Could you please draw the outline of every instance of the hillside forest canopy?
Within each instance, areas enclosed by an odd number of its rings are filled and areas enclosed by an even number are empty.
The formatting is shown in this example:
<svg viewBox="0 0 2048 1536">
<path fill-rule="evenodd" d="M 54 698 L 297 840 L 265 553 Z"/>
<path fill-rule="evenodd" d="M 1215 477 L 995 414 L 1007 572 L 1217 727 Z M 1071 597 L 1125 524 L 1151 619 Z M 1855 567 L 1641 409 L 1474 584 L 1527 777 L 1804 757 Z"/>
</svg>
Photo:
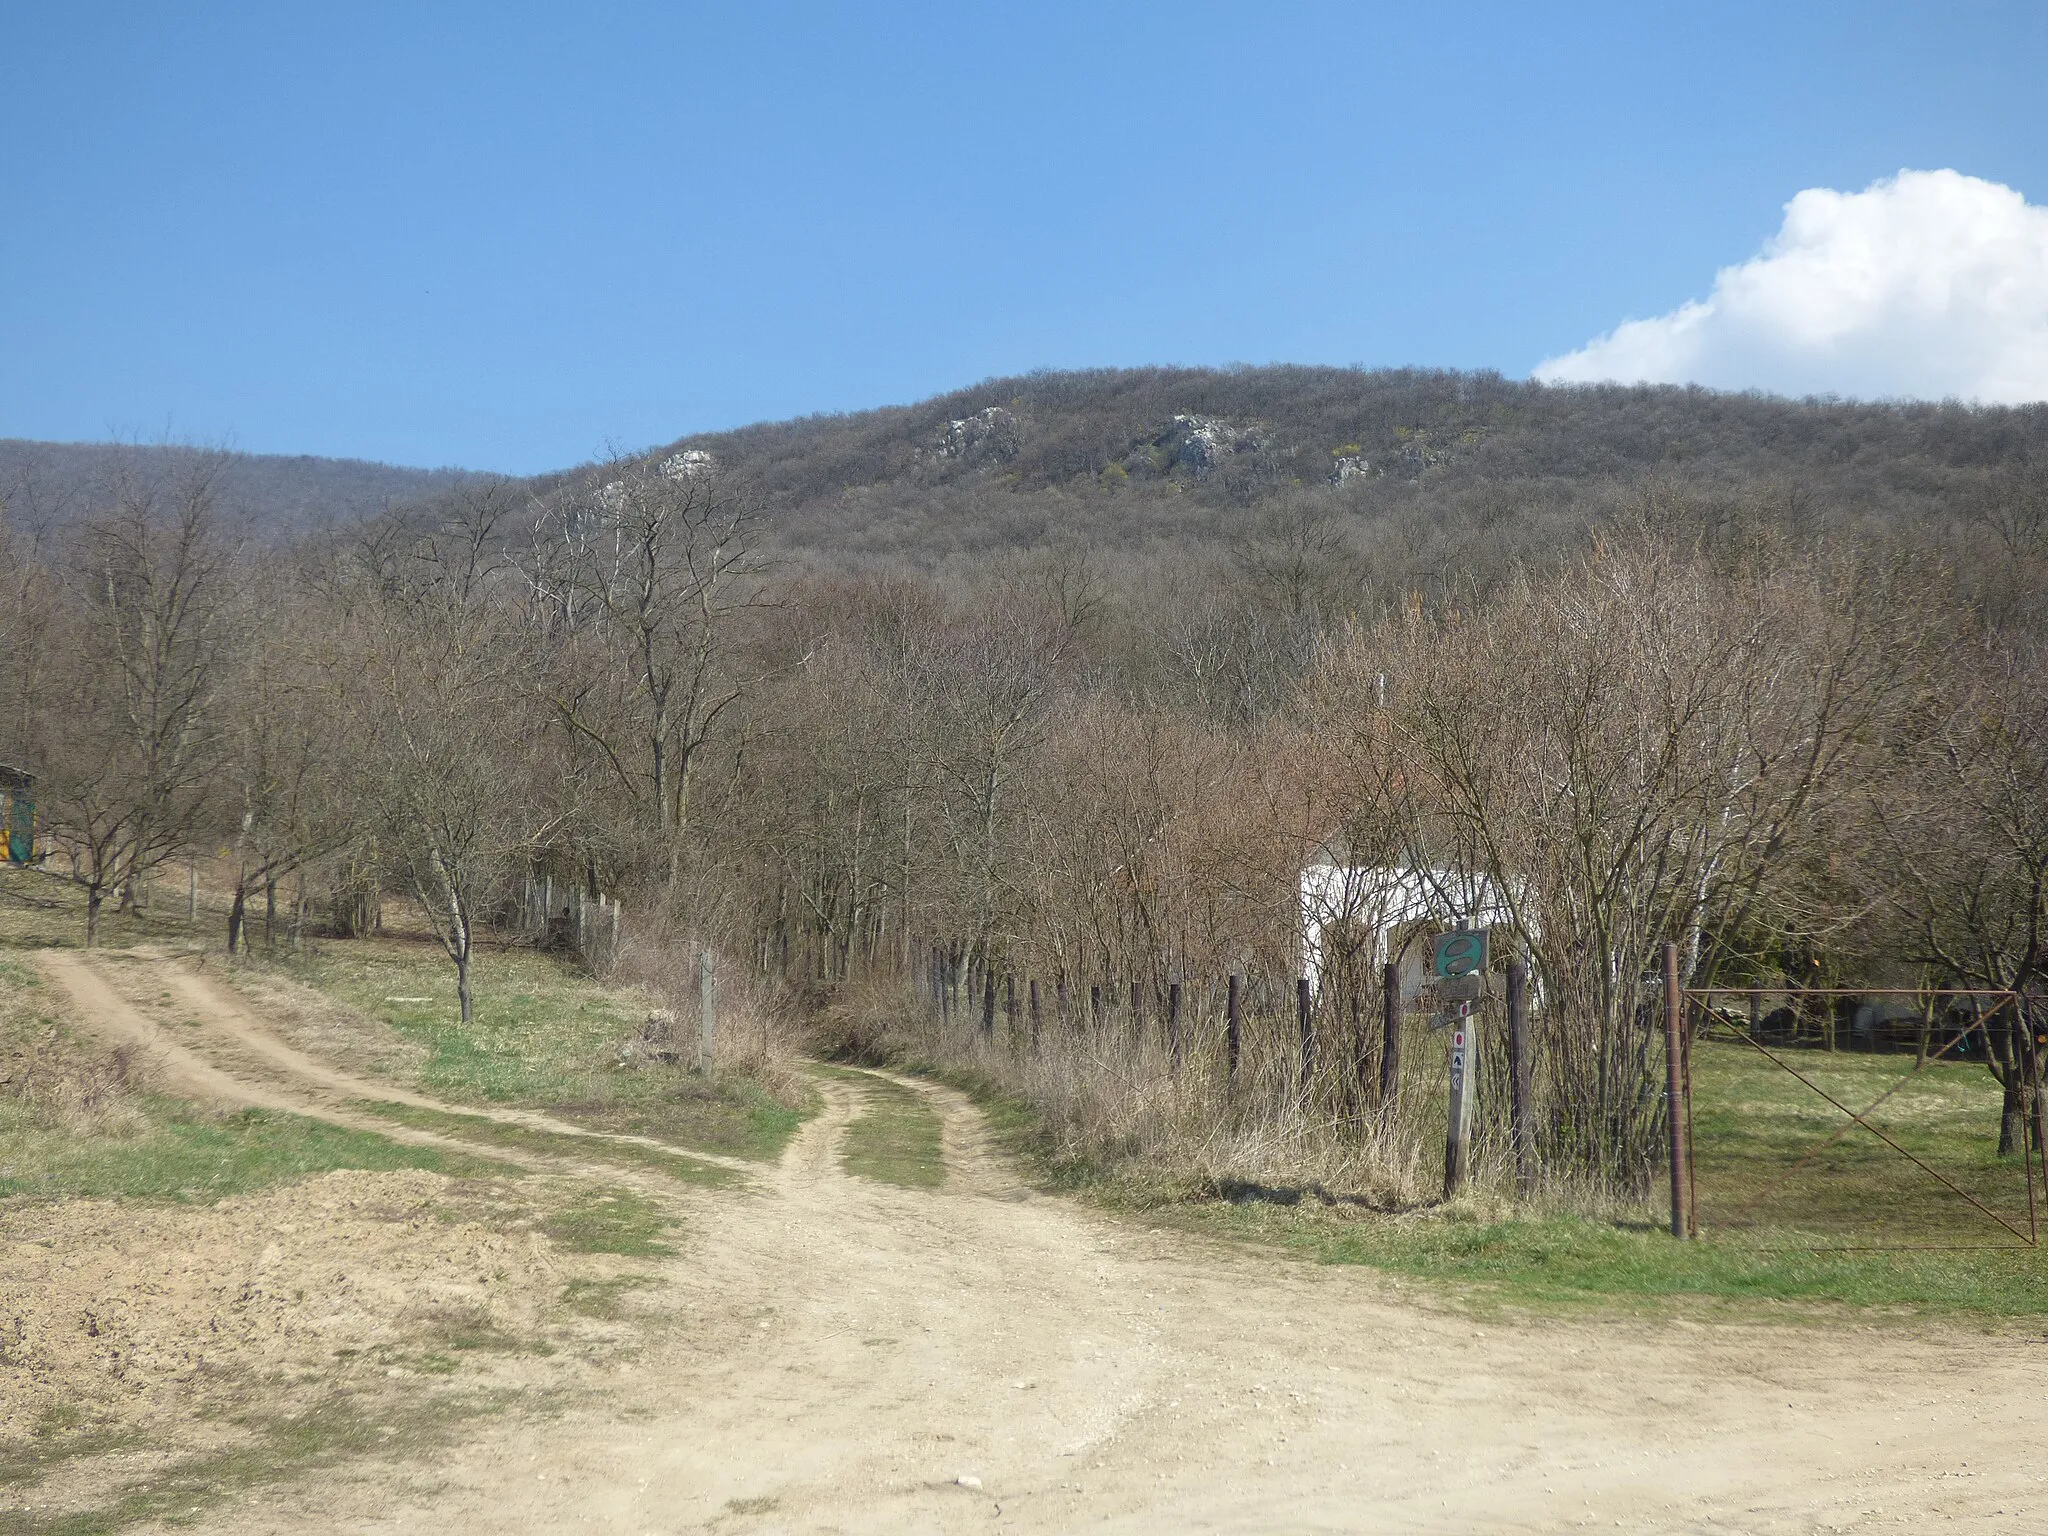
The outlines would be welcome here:
<svg viewBox="0 0 2048 1536">
<path fill-rule="evenodd" d="M 1461 872 L 1512 898 L 1499 924 L 1533 976 L 1541 1162 L 1552 1178 L 1625 1192 L 1645 1188 L 1660 1143 L 1661 1081 L 1644 1023 L 1667 940 L 1694 981 L 1778 987 L 1870 978 L 2041 991 L 2048 894 L 2048 408 L 1787 400 L 1671 388 L 1551 388 L 1478 374 L 1277 368 L 1044 374 L 990 382 L 920 405 L 714 433 L 525 481 L 466 473 L 314 517 L 284 476 L 272 513 L 240 456 L 185 449 L 7 457 L 0 661 L 10 675 L 0 760 L 33 774 L 51 864 L 85 887 L 93 928 L 194 852 L 230 850 L 238 891 L 223 944 L 245 944 L 248 903 L 302 887 L 319 921 L 349 931 L 401 889 L 432 920 L 465 1012 L 486 944 L 532 876 L 623 900 L 640 947 L 712 946 L 727 972 L 855 1039 L 949 965 L 970 967 L 987 999 L 1043 982 L 1042 1027 L 1062 1065 L 1019 1080 L 1075 1140 L 1133 1155 L 1257 1140 L 1270 1160 L 1348 1168 L 1383 1153 L 1371 1032 L 1344 1023 L 1342 995 L 1378 980 L 1331 969 L 1332 1040 L 1307 1091 L 1189 1089 L 1198 1062 L 1104 1055 L 1102 989 L 1139 1024 L 1175 984 L 1233 974 L 1286 991 L 1303 965 L 1299 873 L 1311 861 Z M 2012 1138 L 2022 1077 L 2009 1039 L 2002 1062 Z"/>
</svg>

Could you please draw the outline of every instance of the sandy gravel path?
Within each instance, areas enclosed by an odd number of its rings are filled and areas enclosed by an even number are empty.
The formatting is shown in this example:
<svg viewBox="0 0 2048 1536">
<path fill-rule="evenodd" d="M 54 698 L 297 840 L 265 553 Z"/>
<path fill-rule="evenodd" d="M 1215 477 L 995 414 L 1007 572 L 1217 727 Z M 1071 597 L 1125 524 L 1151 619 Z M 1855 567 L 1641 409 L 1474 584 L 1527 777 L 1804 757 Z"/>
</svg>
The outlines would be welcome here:
<svg viewBox="0 0 2048 1536">
<path fill-rule="evenodd" d="M 841 1174 L 832 1151 L 858 1096 L 833 1083 L 827 1112 L 791 1148 L 772 1196 L 735 1205 L 691 1252 L 699 1322 L 691 1342 L 628 1378 L 605 1406 L 473 1445 L 435 1471 L 434 1497 L 317 1529 L 721 1531 L 1550 1531 L 1596 1526 L 1642 1532 L 1897 1530 L 1940 1519 L 1987 1532 L 2048 1529 L 2042 1353 L 2021 1341 L 1813 1330 L 1555 1323 L 1507 1327 L 1416 1304 L 1367 1272 L 1282 1263 L 1136 1230 L 1029 1191 L 980 1146 L 978 1116 L 953 1094 L 925 1087 L 946 1114 L 956 1177 L 934 1196 L 879 1187 Z"/>
<path fill-rule="evenodd" d="M 1144 1230 L 1028 1189 L 990 1149 L 977 1112 L 949 1090 L 918 1084 L 945 1117 L 949 1182 L 928 1194 L 852 1179 L 839 1168 L 838 1141 L 862 1105 L 858 1083 L 821 1081 L 827 1107 L 794 1141 L 771 1179 L 745 1193 L 691 1196 L 685 1254 L 673 1261 L 679 1317 L 603 1394 L 547 1422 L 504 1420 L 429 1465 L 361 1468 L 258 1507 L 223 1510 L 208 1527 L 224 1531 L 1021 1532 L 1778 1532 L 2048 1530 L 2048 1355 L 2038 1338 L 1882 1327 L 1700 1326 L 1678 1321 L 1480 1321 L 1362 1269 L 1316 1267 Z"/>
</svg>

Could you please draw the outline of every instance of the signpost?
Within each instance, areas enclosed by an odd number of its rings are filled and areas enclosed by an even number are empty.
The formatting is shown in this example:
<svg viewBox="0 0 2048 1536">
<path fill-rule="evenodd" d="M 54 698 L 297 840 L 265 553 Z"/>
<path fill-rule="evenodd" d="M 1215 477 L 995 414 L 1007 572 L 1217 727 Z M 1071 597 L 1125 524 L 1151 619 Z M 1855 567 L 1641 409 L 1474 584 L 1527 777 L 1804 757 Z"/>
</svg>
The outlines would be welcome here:
<svg viewBox="0 0 2048 1536">
<path fill-rule="evenodd" d="M 1490 949 L 1488 932 L 1464 927 L 1435 937 L 1432 956 L 1432 972 L 1438 994 L 1448 1005 L 1441 1020 L 1452 1029 L 1450 1057 L 1450 1092 L 1445 1159 L 1445 1197 L 1455 1195 L 1468 1182 L 1471 1115 L 1477 1056 L 1472 1048 L 1474 1007 L 1486 997 Z"/>
<path fill-rule="evenodd" d="M 1468 1002 L 1457 1005 L 1468 1013 L 1453 1027 L 1450 1057 L 1450 1094 L 1445 1167 L 1445 1193 L 1447 1198 L 1455 1195 L 1465 1184 L 1468 1171 L 1473 1070 L 1476 1066 L 1476 1057 L 1469 1047 L 1471 1035 Z"/>
</svg>

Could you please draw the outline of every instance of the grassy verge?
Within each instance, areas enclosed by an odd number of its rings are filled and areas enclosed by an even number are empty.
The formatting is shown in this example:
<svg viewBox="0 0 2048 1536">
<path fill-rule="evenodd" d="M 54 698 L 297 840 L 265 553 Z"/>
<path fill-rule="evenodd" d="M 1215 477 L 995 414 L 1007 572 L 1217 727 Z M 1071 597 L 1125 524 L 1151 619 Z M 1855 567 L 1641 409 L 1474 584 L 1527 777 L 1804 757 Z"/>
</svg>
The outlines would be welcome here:
<svg viewBox="0 0 2048 1536">
<path fill-rule="evenodd" d="M 1491 1215 L 1477 1202 L 1391 1213 L 1248 1189 L 1229 1199 L 1207 1181 L 1107 1167 L 1056 1147 L 1035 1107 L 968 1073 L 934 1074 L 976 1099 L 1002 1143 L 1053 1187 L 1170 1229 L 1274 1248 L 1322 1263 L 1363 1265 L 1433 1284 L 1466 1305 L 1659 1312 L 1710 1309 L 1718 1316 L 1826 1318 L 1854 1308 L 1862 1315 L 1993 1320 L 2048 1316 L 2048 1254 L 2037 1250 L 1813 1252 L 1861 1241 L 1926 1242 L 1930 1212 L 1956 1237 L 1953 1197 L 1928 1201 L 1901 1186 L 1903 1159 L 1842 1150 L 1836 1174 L 1802 1172 L 1797 1184 L 1826 1183 L 1824 1196 L 1792 1188 L 1745 1227 L 1715 1229 L 1707 1190 L 1729 1202 L 1762 1186 L 1814 1149 L 1843 1117 L 1822 1120 L 1736 1057 L 1719 1063 L 1708 1052 L 1696 1061 L 1696 1135 L 1702 1168 L 1702 1240 L 1675 1242 L 1653 1219 L 1603 1220 L 1550 1215 Z M 1984 1152 L 1983 1069 L 1955 1068 L 1946 1082 L 1910 1085 L 1893 1098 L 1928 1096 L 1897 1116 L 1918 1151 L 1949 1156 L 1944 1172 L 1966 1173 L 1973 1156 L 1997 1180 L 2022 1188 L 2018 1168 Z M 1840 1072 L 1822 1084 L 1859 1110 L 1912 1062 L 1841 1057 L 1796 1063 L 1810 1075 Z M 2010 1235 L 1978 1221 L 1960 1240 L 1996 1244 Z"/>
<path fill-rule="evenodd" d="M 459 1103 L 531 1105 L 593 1129 L 644 1135 L 726 1155 L 765 1160 L 777 1157 L 805 1116 L 749 1082 L 710 1081 L 676 1066 L 621 1069 L 616 1047 L 636 1034 L 649 1009 L 645 998 L 605 988 L 549 956 L 518 948 L 488 951 L 477 964 L 475 1020 L 462 1025 L 454 1003 L 452 969 L 430 942 L 388 938 L 321 942 L 317 949 L 259 961 L 388 1025 L 425 1052 L 418 1085 L 425 1091 Z"/>
<path fill-rule="evenodd" d="M 58 874 L 0 864 L 0 949 L 81 948 L 84 940 L 84 895 L 82 889 Z M 100 944 L 110 947 L 149 942 L 185 942 L 197 934 L 210 938 L 213 930 L 204 914 L 197 931 L 185 921 L 186 907 L 181 890 L 174 899 L 165 894 L 150 907 L 134 913 L 121 913 L 111 895 L 102 910 Z"/>
<path fill-rule="evenodd" d="M 73 1034 L 58 1000 L 32 968 L 0 959 L 0 1200 L 86 1198 L 208 1203 L 339 1169 L 379 1171 L 423 1169 L 457 1177 L 513 1174 L 519 1170 L 490 1158 L 407 1144 L 285 1112 L 251 1109 L 223 1115 L 138 1090 L 125 1057 L 111 1056 Z"/>
<path fill-rule="evenodd" d="M 560 1247 L 575 1253 L 619 1255 L 633 1257 L 666 1256 L 675 1250 L 661 1239 L 677 1224 L 653 1203 L 627 1190 L 598 1191 L 549 1215 L 542 1228 Z"/>
<path fill-rule="evenodd" d="M 245 1436 L 241 1444 L 184 1458 L 113 1490 L 95 1507 L 43 1511 L 27 1505 L 0 1510 L 0 1536 L 104 1536 L 148 1521 L 180 1526 L 238 1494 L 326 1466 L 371 1455 L 418 1457 L 450 1443 L 460 1425 L 499 1406 L 497 1395 L 440 1393 L 381 1401 L 372 1409 L 356 1398 L 336 1395 L 296 1414 L 239 1416 L 233 1423 Z M 41 1447 L 20 1459 L 21 1482 L 46 1475 L 68 1460 L 119 1450 L 106 1436 L 52 1434 Z"/>
<path fill-rule="evenodd" d="M 863 1100 L 862 1110 L 849 1126 L 843 1143 L 842 1164 L 847 1173 L 911 1189 L 937 1189 L 945 1181 L 941 1118 L 916 1091 L 867 1073 L 833 1069 L 842 1079 L 857 1084 Z"/>
<path fill-rule="evenodd" d="M 377 1171 L 424 1169 L 453 1177 L 510 1176 L 521 1170 L 493 1159 L 403 1143 L 287 1113 L 253 1109 L 216 1117 L 174 1100 L 142 1099 L 131 1102 L 140 1113 L 89 1135 L 45 1122 L 13 1101 L 0 1099 L 0 1199 L 85 1198 L 209 1202 L 341 1169 Z"/>
<path fill-rule="evenodd" d="M 606 1161 L 651 1169 L 682 1182 L 701 1187 L 730 1187 L 740 1182 L 742 1176 L 725 1166 L 641 1143 L 571 1135 L 505 1123 L 482 1116 L 449 1113 L 389 1102 L 362 1102 L 354 1107 L 407 1126 L 514 1150 L 579 1161 Z"/>
</svg>

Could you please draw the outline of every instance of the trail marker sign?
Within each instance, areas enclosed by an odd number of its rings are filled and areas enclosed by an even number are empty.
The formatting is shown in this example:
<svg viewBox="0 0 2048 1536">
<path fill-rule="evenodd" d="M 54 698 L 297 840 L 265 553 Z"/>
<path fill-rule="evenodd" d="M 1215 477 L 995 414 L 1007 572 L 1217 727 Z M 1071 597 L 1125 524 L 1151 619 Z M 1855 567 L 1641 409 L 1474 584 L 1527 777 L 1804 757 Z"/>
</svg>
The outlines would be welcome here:
<svg viewBox="0 0 2048 1536">
<path fill-rule="evenodd" d="M 1432 970 L 1434 977 L 1441 980 L 1484 975 L 1489 965 L 1489 933 L 1483 929 L 1463 929 L 1449 933 L 1439 934 L 1434 941 Z"/>
</svg>

